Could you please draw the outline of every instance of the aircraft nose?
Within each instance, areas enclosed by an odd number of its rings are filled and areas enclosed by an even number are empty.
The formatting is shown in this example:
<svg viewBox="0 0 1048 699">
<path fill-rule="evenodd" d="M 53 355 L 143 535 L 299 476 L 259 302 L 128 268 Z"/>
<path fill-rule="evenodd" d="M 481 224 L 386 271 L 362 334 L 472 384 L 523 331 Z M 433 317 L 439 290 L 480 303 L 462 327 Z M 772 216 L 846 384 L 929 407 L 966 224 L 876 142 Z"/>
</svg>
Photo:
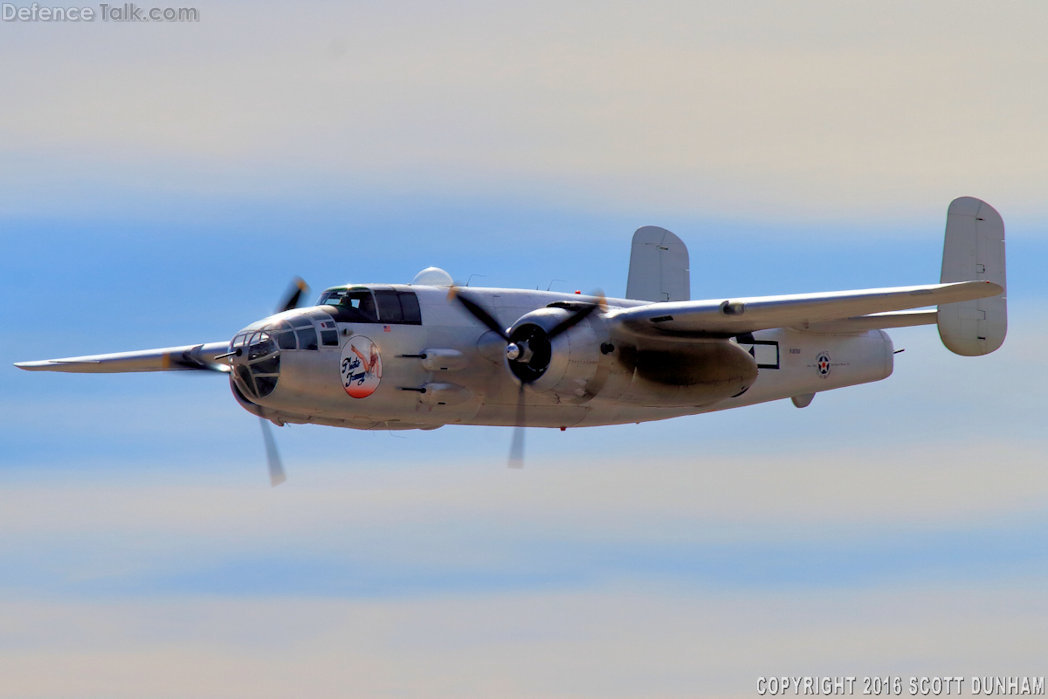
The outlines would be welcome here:
<svg viewBox="0 0 1048 699">
<path fill-rule="evenodd" d="M 245 395 L 252 398 L 262 398 L 272 393 L 276 386 L 280 369 L 280 348 L 269 332 L 262 330 L 241 332 L 233 338 L 231 359 L 234 380 Z"/>
</svg>

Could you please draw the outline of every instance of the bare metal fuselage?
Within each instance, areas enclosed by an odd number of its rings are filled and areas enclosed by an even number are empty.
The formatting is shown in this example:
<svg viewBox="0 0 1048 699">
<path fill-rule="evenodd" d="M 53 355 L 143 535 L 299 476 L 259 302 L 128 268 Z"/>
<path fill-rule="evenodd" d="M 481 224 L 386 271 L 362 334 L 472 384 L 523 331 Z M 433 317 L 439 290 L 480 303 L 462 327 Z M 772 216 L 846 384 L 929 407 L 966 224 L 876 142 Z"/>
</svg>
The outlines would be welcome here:
<svg viewBox="0 0 1048 699">
<path fill-rule="evenodd" d="M 526 425 L 563 428 L 651 421 L 793 397 L 883 379 L 892 373 L 893 345 L 883 330 L 831 333 L 783 328 L 759 331 L 743 337 L 640 337 L 606 321 L 604 314 L 595 314 L 554 341 L 552 363 L 544 376 L 526 389 Z M 311 322 L 319 334 L 326 329 L 329 344 L 317 343 L 316 349 L 279 349 L 279 376 L 269 395 L 252 394 L 234 380 L 234 395 L 247 410 L 278 423 L 312 423 L 361 429 L 432 429 L 446 424 L 515 425 L 519 384 L 507 369 L 504 342 L 448 300 L 448 288 L 414 285 L 398 287 L 417 296 L 421 322 L 414 324 L 338 320 L 321 307 L 289 311 L 252 324 L 238 336 L 247 338 L 282 321 Z M 469 289 L 506 328 L 535 310 L 589 299 L 572 294 L 504 289 Z M 608 309 L 638 306 L 637 300 L 609 299 Z M 363 389 L 354 393 L 348 383 L 355 375 Z M 361 364 L 356 374 L 347 366 Z"/>
</svg>

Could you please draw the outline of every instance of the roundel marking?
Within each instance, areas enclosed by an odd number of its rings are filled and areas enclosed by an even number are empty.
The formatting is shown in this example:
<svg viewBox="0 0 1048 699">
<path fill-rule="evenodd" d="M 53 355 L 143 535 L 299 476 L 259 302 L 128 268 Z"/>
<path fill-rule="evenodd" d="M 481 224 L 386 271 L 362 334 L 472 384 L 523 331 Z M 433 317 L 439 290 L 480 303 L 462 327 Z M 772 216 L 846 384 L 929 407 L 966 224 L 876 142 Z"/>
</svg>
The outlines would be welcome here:
<svg viewBox="0 0 1048 699">
<path fill-rule="evenodd" d="M 817 356 L 816 363 L 816 368 L 821 377 L 825 377 L 829 375 L 831 369 L 830 358 L 827 352 L 823 351 Z"/>
<path fill-rule="evenodd" d="M 370 338 L 360 335 L 355 335 L 342 347 L 341 354 L 340 369 L 343 387 L 348 395 L 354 398 L 364 398 L 371 395 L 379 386 L 382 376 L 382 363 L 378 347 Z"/>
</svg>

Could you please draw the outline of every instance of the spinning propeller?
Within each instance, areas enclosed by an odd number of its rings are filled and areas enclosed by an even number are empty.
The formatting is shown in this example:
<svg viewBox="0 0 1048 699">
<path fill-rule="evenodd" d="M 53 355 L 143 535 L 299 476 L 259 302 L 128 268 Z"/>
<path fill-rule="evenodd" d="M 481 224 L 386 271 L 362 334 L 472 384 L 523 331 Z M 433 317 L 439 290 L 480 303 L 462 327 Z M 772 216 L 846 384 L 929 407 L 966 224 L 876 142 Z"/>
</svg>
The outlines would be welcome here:
<svg viewBox="0 0 1048 699">
<path fill-rule="evenodd" d="M 267 462 L 271 485 L 274 487 L 284 482 L 286 477 L 269 421 L 262 417 L 259 417 L 266 450 Z M 293 281 L 293 286 L 275 312 L 279 313 L 297 308 L 303 295 L 309 288 L 305 281 L 297 276 Z"/>
<path fill-rule="evenodd" d="M 259 418 L 265 445 L 268 469 L 271 485 L 274 487 L 284 482 L 286 478 L 279 452 L 268 420 L 260 416 Z M 310 288 L 303 279 L 296 277 L 293 281 L 293 287 L 278 306 L 275 313 L 287 311 L 298 307 L 303 294 Z M 191 368 L 206 369 L 226 373 L 230 372 L 230 365 L 202 364 Z M 234 356 L 239 356 L 240 350 L 217 356 L 217 358 L 224 358 Z"/>
<path fill-rule="evenodd" d="M 293 288 L 289 291 L 281 305 L 279 305 L 275 313 L 279 313 L 297 308 L 301 300 L 302 296 L 309 288 L 308 284 L 300 277 L 293 278 Z"/>
<path fill-rule="evenodd" d="M 452 286 L 449 292 L 449 299 L 455 300 L 469 313 L 486 327 L 498 335 L 506 342 L 505 355 L 508 368 L 517 380 L 519 385 L 515 420 L 508 465 L 515 468 L 523 467 L 524 431 L 526 425 L 525 402 L 525 387 L 541 378 L 549 367 L 553 356 L 552 342 L 560 335 L 570 330 L 603 306 L 603 296 L 598 294 L 600 300 L 596 302 L 588 301 L 571 302 L 567 316 L 548 329 L 523 317 L 507 330 L 503 328 L 488 310 L 457 287 Z"/>
</svg>

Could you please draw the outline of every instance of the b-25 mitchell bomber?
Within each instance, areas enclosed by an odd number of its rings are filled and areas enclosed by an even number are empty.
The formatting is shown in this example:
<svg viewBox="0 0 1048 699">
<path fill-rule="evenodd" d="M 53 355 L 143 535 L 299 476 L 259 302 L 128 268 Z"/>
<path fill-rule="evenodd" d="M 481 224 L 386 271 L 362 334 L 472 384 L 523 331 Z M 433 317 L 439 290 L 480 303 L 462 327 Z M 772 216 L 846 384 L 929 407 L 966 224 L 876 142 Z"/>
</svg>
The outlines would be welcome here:
<svg viewBox="0 0 1048 699">
<path fill-rule="evenodd" d="M 964 356 L 986 355 L 1002 345 L 1007 327 L 1004 225 L 998 212 L 981 200 L 962 196 L 949 205 L 939 284 L 790 295 L 691 300 L 688 250 L 678 236 L 657 226 L 642 227 L 634 234 L 625 298 L 514 289 L 458 287 L 441 268 L 425 268 L 408 284 L 352 284 L 327 288 L 313 307 L 298 307 L 305 285 L 301 280 L 276 313 L 246 326 L 229 340 L 148 350 L 17 363 L 24 370 L 94 373 L 157 371 L 210 371 L 229 374 L 231 392 L 242 407 L 261 418 L 273 485 L 285 479 L 267 421 L 280 425 L 311 423 L 359 429 L 434 429 L 448 424 L 515 426 L 509 464 L 522 464 L 524 427 L 568 428 L 658 420 L 785 399 L 805 408 L 819 392 L 884 379 L 892 373 L 894 346 L 884 329 L 935 324 L 947 349 Z"/>
</svg>

